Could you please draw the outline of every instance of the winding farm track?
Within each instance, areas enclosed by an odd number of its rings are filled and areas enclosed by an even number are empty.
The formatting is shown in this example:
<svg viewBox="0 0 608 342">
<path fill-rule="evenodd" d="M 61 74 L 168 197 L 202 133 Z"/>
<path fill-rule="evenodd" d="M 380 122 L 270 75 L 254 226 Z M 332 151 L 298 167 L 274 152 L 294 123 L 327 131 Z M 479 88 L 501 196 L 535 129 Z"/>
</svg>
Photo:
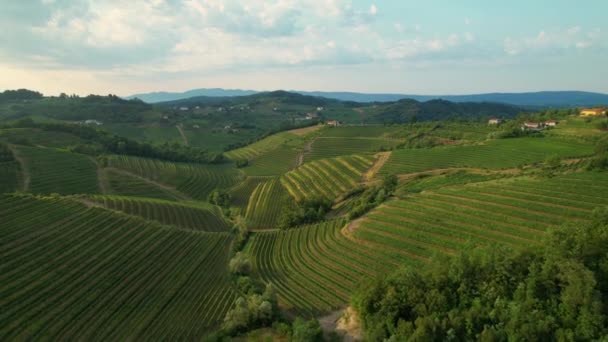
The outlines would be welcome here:
<svg viewBox="0 0 608 342">
<path fill-rule="evenodd" d="M 20 155 L 18 150 L 13 147 L 14 146 L 9 145 L 9 147 L 13 153 L 14 156 L 17 161 L 20 165 L 20 167 L 22 175 L 22 191 L 24 192 L 28 192 L 30 185 L 31 177 L 26 165 L 24 158 Z"/>
<path fill-rule="evenodd" d="M 388 151 L 389 152 L 381 152 L 377 154 L 378 158 L 377 159 L 370 169 L 364 174 L 364 181 L 367 182 L 371 181 L 379 171 L 385 164 L 389 159 L 391 155 L 392 152 Z"/>
<path fill-rule="evenodd" d="M 303 165 L 305 155 L 311 153 L 312 151 L 312 146 L 314 142 L 315 142 L 317 138 L 315 138 L 305 144 L 302 151 L 298 154 L 296 160 L 296 164 L 295 166 L 296 168 L 302 165 Z"/>
<path fill-rule="evenodd" d="M 189 146 L 189 143 L 184 131 L 180 123 L 176 127 L 179 132 L 183 142 L 185 146 Z"/>
</svg>

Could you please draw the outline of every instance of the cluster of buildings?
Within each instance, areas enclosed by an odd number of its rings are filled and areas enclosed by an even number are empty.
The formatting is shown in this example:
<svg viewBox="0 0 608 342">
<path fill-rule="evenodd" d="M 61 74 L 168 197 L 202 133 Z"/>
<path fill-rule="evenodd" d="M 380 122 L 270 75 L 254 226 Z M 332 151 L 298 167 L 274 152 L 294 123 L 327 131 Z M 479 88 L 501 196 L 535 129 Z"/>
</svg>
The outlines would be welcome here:
<svg viewBox="0 0 608 342">
<path fill-rule="evenodd" d="M 529 131 L 540 131 L 545 129 L 546 128 L 551 127 L 555 127 L 558 123 L 557 121 L 553 120 L 547 120 L 549 121 L 541 122 L 524 122 L 522 126 L 521 127 L 522 130 Z"/>
</svg>

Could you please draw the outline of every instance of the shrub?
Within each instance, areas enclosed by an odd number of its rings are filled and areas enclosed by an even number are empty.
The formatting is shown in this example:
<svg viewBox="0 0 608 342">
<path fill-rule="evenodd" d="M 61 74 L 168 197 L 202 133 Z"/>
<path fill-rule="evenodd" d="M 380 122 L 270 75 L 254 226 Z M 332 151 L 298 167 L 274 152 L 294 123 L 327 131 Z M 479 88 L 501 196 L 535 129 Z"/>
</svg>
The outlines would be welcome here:
<svg viewBox="0 0 608 342">
<path fill-rule="evenodd" d="M 251 263 L 247 255 L 243 252 L 239 252 L 229 261 L 229 268 L 232 273 L 239 275 L 248 275 L 251 270 Z"/>
</svg>

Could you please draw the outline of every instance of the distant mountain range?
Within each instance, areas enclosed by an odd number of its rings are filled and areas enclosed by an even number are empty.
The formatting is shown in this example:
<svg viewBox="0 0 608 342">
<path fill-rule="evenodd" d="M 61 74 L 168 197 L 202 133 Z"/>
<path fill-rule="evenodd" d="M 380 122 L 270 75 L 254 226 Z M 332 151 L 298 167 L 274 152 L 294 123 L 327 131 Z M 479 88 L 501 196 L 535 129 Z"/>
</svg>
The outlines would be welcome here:
<svg viewBox="0 0 608 342">
<path fill-rule="evenodd" d="M 578 91 L 549 91 L 514 93 L 494 93 L 463 95 L 419 95 L 397 94 L 371 94 L 350 92 L 292 91 L 300 94 L 340 100 L 366 103 L 373 102 L 391 102 L 403 99 L 413 99 L 419 101 L 427 101 L 435 99 L 440 99 L 455 102 L 491 102 L 508 104 L 523 107 L 578 107 L 602 105 L 608 105 L 608 94 Z M 208 97 L 230 97 L 251 95 L 261 92 L 250 90 L 212 88 L 210 89 L 195 89 L 180 93 L 174 92 L 158 92 L 135 94 L 126 98 L 138 98 L 149 103 L 164 102 L 203 96 Z"/>
</svg>

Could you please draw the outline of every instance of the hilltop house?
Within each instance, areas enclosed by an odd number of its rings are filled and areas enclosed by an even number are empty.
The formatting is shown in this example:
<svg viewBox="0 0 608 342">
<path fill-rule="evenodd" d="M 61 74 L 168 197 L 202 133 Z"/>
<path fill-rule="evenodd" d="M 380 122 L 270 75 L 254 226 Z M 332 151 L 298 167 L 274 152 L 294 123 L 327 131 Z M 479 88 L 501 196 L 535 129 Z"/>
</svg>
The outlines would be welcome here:
<svg viewBox="0 0 608 342">
<path fill-rule="evenodd" d="M 318 114 L 313 112 L 311 112 L 306 114 L 306 119 L 309 120 L 318 119 Z"/>
<path fill-rule="evenodd" d="M 103 123 L 97 120 L 95 120 L 89 119 L 84 121 L 84 124 L 89 125 L 95 125 L 99 126 Z"/>
<path fill-rule="evenodd" d="M 335 120 L 331 120 L 326 122 L 326 125 L 332 127 L 338 127 L 342 125 L 343 124 L 339 121 Z"/>
<path fill-rule="evenodd" d="M 591 108 L 587 109 L 581 109 L 580 114 L 582 116 L 595 116 L 606 115 L 606 109 L 602 108 Z"/>
<path fill-rule="evenodd" d="M 497 125 L 502 123 L 503 121 L 502 119 L 498 118 L 491 118 L 488 120 L 488 124 L 491 125 Z"/>
<path fill-rule="evenodd" d="M 524 123 L 521 127 L 522 130 L 525 131 L 527 130 L 532 131 L 542 131 L 545 127 L 544 123 L 538 122 L 524 122 Z"/>
<path fill-rule="evenodd" d="M 558 122 L 554 120 L 551 120 L 544 122 L 544 125 L 548 127 L 554 127 L 556 126 Z"/>
</svg>

